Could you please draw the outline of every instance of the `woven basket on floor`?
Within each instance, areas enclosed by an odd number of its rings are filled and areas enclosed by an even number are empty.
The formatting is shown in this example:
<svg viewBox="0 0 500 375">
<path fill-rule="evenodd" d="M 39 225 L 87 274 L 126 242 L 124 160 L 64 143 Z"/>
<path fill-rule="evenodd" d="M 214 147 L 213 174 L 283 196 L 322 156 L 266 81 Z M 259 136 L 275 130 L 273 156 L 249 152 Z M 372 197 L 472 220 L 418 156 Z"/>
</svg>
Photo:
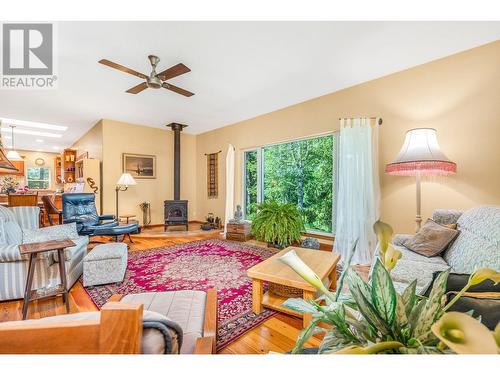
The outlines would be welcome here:
<svg viewBox="0 0 500 375">
<path fill-rule="evenodd" d="M 300 289 L 283 285 L 277 284 L 270 282 L 269 283 L 269 292 L 270 292 L 278 296 L 288 298 L 299 298 L 303 296 L 303 291 Z"/>
</svg>

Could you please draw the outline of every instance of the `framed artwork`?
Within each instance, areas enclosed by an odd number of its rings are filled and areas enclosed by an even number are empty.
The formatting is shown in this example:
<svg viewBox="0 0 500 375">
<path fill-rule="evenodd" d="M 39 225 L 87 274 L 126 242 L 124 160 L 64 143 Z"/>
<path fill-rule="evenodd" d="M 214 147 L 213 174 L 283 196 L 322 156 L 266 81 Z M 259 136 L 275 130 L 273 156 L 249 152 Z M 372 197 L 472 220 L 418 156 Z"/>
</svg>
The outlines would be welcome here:
<svg viewBox="0 0 500 375">
<path fill-rule="evenodd" d="M 123 159 L 122 163 L 123 169 L 123 173 L 130 173 L 134 178 L 143 179 L 156 179 L 156 156 L 152 155 L 132 154 L 127 153 L 123 153 Z"/>
</svg>

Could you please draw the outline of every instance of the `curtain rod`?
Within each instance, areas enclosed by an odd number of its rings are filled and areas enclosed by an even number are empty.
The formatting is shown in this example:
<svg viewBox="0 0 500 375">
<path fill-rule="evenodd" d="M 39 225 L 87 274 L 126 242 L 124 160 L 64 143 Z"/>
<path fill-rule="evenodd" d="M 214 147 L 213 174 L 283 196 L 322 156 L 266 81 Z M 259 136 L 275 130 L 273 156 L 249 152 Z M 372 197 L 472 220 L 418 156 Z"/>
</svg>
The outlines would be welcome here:
<svg viewBox="0 0 500 375">
<path fill-rule="evenodd" d="M 369 117 L 370 120 L 378 120 L 378 125 L 382 125 L 383 121 L 383 119 L 382 118 L 374 117 Z M 345 119 L 349 119 L 350 120 L 355 119 L 355 117 L 349 117 L 345 118 L 339 118 L 339 120 Z"/>
<path fill-rule="evenodd" d="M 208 153 L 203 154 L 206 156 L 214 154 L 217 154 L 222 152 L 222 150 L 217 151 L 219 152 L 210 153 L 206 154 Z"/>
</svg>

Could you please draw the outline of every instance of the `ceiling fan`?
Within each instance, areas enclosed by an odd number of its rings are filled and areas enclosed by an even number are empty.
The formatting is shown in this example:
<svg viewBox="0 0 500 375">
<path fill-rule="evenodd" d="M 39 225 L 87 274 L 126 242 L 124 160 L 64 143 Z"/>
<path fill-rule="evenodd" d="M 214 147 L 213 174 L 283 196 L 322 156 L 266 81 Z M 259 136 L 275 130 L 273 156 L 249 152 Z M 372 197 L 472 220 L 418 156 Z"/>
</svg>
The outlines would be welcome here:
<svg viewBox="0 0 500 375">
<path fill-rule="evenodd" d="M 128 93 L 137 94 L 149 87 L 155 89 L 164 88 L 185 96 L 189 97 L 195 94 L 166 82 L 167 80 L 191 71 L 188 67 L 181 63 L 173 66 L 159 73 L 156 73 L 156 67 L 160 60 L 158 56 L 150 55 L 148 57 L 152 67 L 152 70 L 149 76 L 108 60 L 106 59 L 101 59 L 99 63 L 136 76 L 146 81 L 125 91 Z"/>
</svg>

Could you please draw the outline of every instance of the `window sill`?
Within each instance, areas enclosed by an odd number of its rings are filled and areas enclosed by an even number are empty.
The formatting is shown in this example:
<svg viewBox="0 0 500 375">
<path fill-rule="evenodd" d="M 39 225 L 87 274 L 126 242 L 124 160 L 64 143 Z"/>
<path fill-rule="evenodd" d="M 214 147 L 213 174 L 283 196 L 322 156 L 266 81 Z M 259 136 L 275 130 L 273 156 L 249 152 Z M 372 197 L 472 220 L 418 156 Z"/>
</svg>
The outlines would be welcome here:
<svg viewBox="0 0 500 375">
<path fill-rule="evenodd" d="M 303 236 L 315 238 L 320 239 L 333 241 L 335 240 L 335 236 L 332 234 L 317 232 L 307 232 L 307 231 L 302 233 Z"/>
<path fill-rule="evenodd" d="M 317 231 L 305 231 L 301 233 L 302 236 L 307 237 L 311 237 L 319 239 L 334 241 L 335 237 L 333 233 L 329 233 Z M 251 220 L 243 219 L 246 221 L 250 223 L 251 225 L 252 221 Z"/>
</svg>

